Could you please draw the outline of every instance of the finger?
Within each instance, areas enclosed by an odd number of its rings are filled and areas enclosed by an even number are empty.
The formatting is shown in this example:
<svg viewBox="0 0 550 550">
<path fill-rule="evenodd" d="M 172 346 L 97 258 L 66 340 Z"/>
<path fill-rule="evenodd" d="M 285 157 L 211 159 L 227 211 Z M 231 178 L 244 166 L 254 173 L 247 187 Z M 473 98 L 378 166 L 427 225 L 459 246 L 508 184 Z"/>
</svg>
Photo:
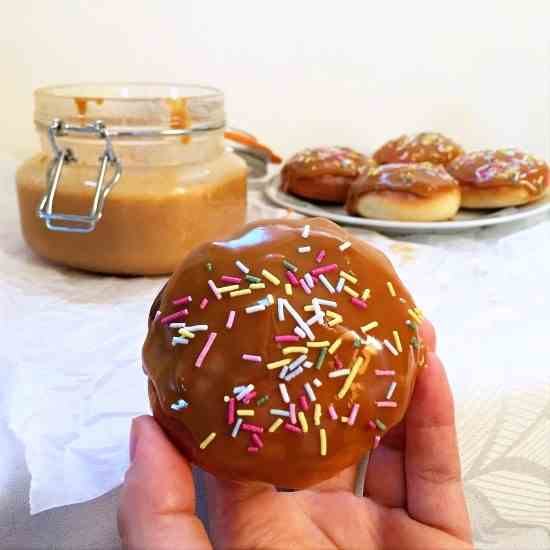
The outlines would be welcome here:
<svg viewBox="0 0 550 550">
<path fill-rule="evenodd" d="M 191 470 L 186 460 L 169 441 L 153 418 L 148 415 L 133 419 L 130 446 L 131 464 L 127 472 L 121 493 L 118 518 L 119 530 L 124 547 L 131 550 L 146 549 L 152 548 L 166 550 L 181 546 L 197 548 L 212 548 L 201 522 L 195 515 L 195 496 Z"/>
<path fill-rule="evenodd" d="M 408 513 L 417 521 L 433 526 L 466 541 L 470 540 L 471 534 L 463 490 L 455 426 L 453 400 L 443 365 L 434 353 L 429 352 L 427 369 L 419 374 L 410 406 L 406 416 L 406 439 L 405 462 Z"/>
<path fill-rule="evenodd" d="M 426 346 L 428 351 L 435 352 L 436 350 L 437 339 L 436 334 L 434 327 L 430 321 L 425 319 L 420 327 L 420 334 L 422 339 Z"/>
</svg>

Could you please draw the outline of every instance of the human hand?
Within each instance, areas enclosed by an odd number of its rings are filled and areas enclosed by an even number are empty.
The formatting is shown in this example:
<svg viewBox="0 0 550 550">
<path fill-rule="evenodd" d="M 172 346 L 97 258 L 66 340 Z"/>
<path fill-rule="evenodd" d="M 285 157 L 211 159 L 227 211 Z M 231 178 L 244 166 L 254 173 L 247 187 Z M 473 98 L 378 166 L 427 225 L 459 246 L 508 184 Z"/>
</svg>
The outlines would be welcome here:
<svg viewBox="0 0 550 550">
<path fill-rule="evenodd" d="M 463 493 L 456 437 L 452 396 L 443 366 L 435 353 L 435 335 L 430 324 L 422 327 L 424 341 L 429 349 L 427 370 L 419 374 L 411 403 L 403 422 L 388 433 L 371 456 L 365 487 L 367 498 L 353 496 L 356 467 L 349 468 L 334 478 L 303 491 L 279 492 L 271 485 L 220 481 L 208 476 L 208 492 L 209 518 L 214 548 L 262 548 L 269 549 L 314 548 L 444 550 L 472 548 L 470 527 Z M 119 530 L 125 548 L 156 550 L 180 548 L 213 548 L 202 524 L 195 514 L 195 497 L 190 465 L 169 441 L 152 417 L 143 416 L 133 421 L 130 450 L 131 462 L 122 490 L 119 513 Z"/>
</svg>

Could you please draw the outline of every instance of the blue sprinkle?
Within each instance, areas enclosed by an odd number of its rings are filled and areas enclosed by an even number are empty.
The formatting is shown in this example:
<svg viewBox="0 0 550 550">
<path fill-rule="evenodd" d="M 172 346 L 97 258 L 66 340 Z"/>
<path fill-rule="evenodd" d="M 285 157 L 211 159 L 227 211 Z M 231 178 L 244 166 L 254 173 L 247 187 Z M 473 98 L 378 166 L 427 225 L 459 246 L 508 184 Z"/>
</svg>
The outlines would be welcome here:
<svg viewBox="0 0 550 550">
<path fill-rule="evenodd" d="M 171 409 L 177 411 L 184 409 L 188 407 L 188 403 L 185 400 L 181 399 L 171 405 Z"/>
</svg>

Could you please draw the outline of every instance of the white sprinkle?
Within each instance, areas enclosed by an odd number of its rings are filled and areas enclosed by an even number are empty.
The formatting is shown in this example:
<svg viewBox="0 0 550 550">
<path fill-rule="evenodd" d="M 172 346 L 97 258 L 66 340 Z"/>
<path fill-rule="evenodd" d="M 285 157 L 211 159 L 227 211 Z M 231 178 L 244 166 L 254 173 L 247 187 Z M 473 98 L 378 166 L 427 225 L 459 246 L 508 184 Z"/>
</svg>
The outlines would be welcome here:
<svg viewBox="0 0 550 550">
<path fill-rule="evenodd" d="M 304 279 L 307 285 L 312 289 L 314 286 L 314 281 L 310 273 L 309 272 L 304 274 Z"/>
<path fill-rule="evenodd" d="M 305 383 L 304 386 L 305 391 L 309 399 L 309 400 L 313 402 L 317 400 L 314 391 L 309 383 Z"/>
<path fill-rule="evenodd" d="M 290 416 L 290 412 L 286 410 L 282 409 L 271 409 L 270 412 L 271 415 L 278 416 L 288 417 Z"/>
<path fill-rule="evenodd" d="M 173 337 L 172 340 L 172 346 L 175 346 L 179 344 L 186 344 L 190 341 L 189 340 L 183 337 Z"/>
<path fill-rule="evenodd" d="M 247 307 L 245 310 L 246 313 L 249 314 L 261 311 L 263 311 L 267 308 L 266 307 L 264 304 L 259 303 L 252 306 Z"/>
<path fill-rule="evenodd" d="M 298 367 L 307 360 L 307 355 L 303 354 L 293 361 L 288 365 L 288 370 L 291 371 Z"/>
<path fill-rule="evenodd" d="M 315 337 L 309 326 L 307 325 L 297 311 L 291 306 L 289 302 L 285 298 L 284 304 L 289 313 L 294 319 L 299 326 L 305 333 L 310 340 L 313 341 L 315 340 Z"/>
<path fill-rule="evenodd" d="M 231 437 L 236 438 L 240 430 L 240 428 L 243 422 L 243 420 L 242 418 L 238 418 L 235 424 L 231 433 Z"/>
<path fill-rule="evenodd" d="M 343 369 L 336 370 L 329 372 L 328 377 L 331 378 L 335 378 L 339 377 L 346 376 L 351 373 L 350 369 L 345 368 Z"/>
<path fill-rule="evenodd" d="M 315 304 L 315 303 L 329 307 L 336 308 L 338 305 L 338 303 L 334 301 L 316 298 L 313 298 L 312 302 Z"/>
<path fill-rule="evenodd" d="M 351 247 L 351 243 L 350 241 L 346 241 L 343 243 L 338 247 L 340 251 L 344 251 Z"/>
<path fill-rule="evenodd" d="M 308 238 L 310 233 L 310 225 L 308 224 L 306 224 L 303 229 L 302 236 L 304 238 Z"/>
<path fill-rule="evenodd" d="M 208 325 L 204 324 L 200 325 L 196 325 L 184 327 L 190 332 L 195 332 L 204 331 L 208 330 Z"/>
<path fill-rule="evenodd" d="M 239 270 L 246 274 L 250 273 L 250 269 L 240 261 L 238 259 L 235 263 L 235 264 Z"/>
<path fill-rule="evenodd" d="M 217 299 L 220 300 L 222 299 L 222 296 L 214 282 L 215 281 L 209 280 L 208 281 L 208 285 Z"/>
<path fill-rule="evenodd" d="M 313 381 L 314 386 L 318 388 L 322 386 L 322 382 L 317 378 L 316 377 Z"/>
<path fill-rule="evenodd" d="M 315 315 L 306 321 L 307 325 L 311 326 L 315 324 L 321 324 L 324 318 L 324 314 L 325 313 L 321 312 Z"/>
<path fill-rule="evenodd" d="M 279 386 L 279 388 L 281 395 L 282 398 L 285 403 L 290 403 L 290 398 L 285 384 L 284 383 L 280 383 Z"/>
<path fill-rule="evenodd" d="M 277 301 L 278 320 L 281 322 L 285 320 L 284 311 L 284 302 L 282 298 L 278 298 Z"/>
<path fill-rule="evenodd" d="M 386 395 L 386 399 L 389 400 L 391 399 L 396 388 L 397 384 L 397 382 L 393 381 L 390 385 L 388 389 L 388 391 Z"/>
<path fill-rule="evenodd" d="M 299 327 L 295 327 L 293 332 L 301 338 L 306 338 L 306 333 Z"/>
<path fill-rule="evenodd" d="M 288 382 L 292 380 L 294 378 L 303 373 L 303 369 L 301 366 L 291 372 L 285 377 L 285 381 Z"/>
<path fill-rule="evenodd" d="M 381 343 L 377 339 L 370 335 L 367 335 L 366 341 L 366 345 L 368 346 L 372 346 L 373 347 L 379 351 L 381 351 L 383 347 Z"/>
<path fill-rule="evenodd" d="M 321 282 L 329 292 L 330 294 L 334 294 L 335 293 L 335 289 L 324 274 L 320 274 L 318 277 Z"/>
<path fill-rule="evenodd" d="M 236 400 L 240 401 L 248 394 L 254 390 L 254 386 L 253 384 L 249 384 L 236 395 Z"/>
<path fill-rule="evenodd" d="M 311 251 L 311 247 L 309 246 L 301 246 L 303 247 L 298 247 L 298 249 L 297 249 L 299 253 L 307 253 Z"/>
<path fill-rule="evenodd" d="M 337 284 L 336 288 L 336 292 L 339 293 L 341 293 L 345 285 L 345 279 L 341 277 L 340 277 Z"/>
<path fill-rule="evenodd" d="M 170 323 L 169 326 L 171 328 L 184 328 L 186 327 L 186 323 Z"/>
<path fill-rule="evenodd" d="M 384 338 L 383 343 L 388 350 L 395 356 L 399 355 L 398 354 L 398 352 L 392 344 L 386 339 L 385 340 Z"/>
<path fill-rule="evenodd" d="M 280 379 L 284 379 L 285 378 L 287 374 L 289 369 L 288 364 L 281 369 L 279 376 Z"/>
<path fill-rule="evenodd" d="M 308 369 L 312 367 L 313 366 L 313 362 L 311 361 L 305 361 L 302 366 L 305 368 L 309 368 Z"/>
</svg>

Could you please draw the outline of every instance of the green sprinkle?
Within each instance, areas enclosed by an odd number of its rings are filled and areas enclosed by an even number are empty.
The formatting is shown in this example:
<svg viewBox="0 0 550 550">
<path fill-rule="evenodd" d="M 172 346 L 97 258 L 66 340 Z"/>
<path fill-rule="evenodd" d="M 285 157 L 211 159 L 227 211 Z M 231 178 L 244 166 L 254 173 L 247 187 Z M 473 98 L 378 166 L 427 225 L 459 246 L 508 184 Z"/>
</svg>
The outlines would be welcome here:
<svg viewBox="0 0 550 550">
<path fill-rule="evenodd" d="M 207 262 L 206 267 L 207 271 L 212 272 L 213 270 L 213 266 L 212 262 Z"/>
<path fill-rule="evenodd" d="M 298 267 L 287 260 L 283 260 L 283 265 L 289 270 L 295 273 L 298 271 Z"/>
<path fill-rule="evenodd" d="M 320 351 L 315 364 L 315 369 L 320 370 L 325 360 L 326 356 L 328 352 L 328 348 L 324 347 Z"/>
<path fill-rule="evenodd" d="M 377 419 L 376 418 L 375 423 L 378 427 L 380 430 L 384 431 L 388 428 L 386 426 L 381 420 Z"/>
<path fill-rule="evenodd" d="M 405 322 L 406 326 L 410 329 L 414 331 L 416 331 L 416 324 L 411 320 L 407 319 Z"/>
<path fill-rule="evenodd" d="M 262 279 L 258 277 L 248 274 L 245 277 L 247 281 L 251 282 L 252 283 L 261 283 L 262 281 Z"/>
<path fill-rule="evenodd" d="M 419 339 L 415 336 L 413 336 L 410 341 L 410 342 L 413 347 L 413 348 L 418 349 L 420 348 L 420 343 Z"/>
<path fill-rule="evenodd" d="M 265 395 L 263 396 L 257 400 L 256 405 L 259 406 L 263 405 L 265 403 L 269 400 L 269 396 L 267 395 Z"/>
</svg>

